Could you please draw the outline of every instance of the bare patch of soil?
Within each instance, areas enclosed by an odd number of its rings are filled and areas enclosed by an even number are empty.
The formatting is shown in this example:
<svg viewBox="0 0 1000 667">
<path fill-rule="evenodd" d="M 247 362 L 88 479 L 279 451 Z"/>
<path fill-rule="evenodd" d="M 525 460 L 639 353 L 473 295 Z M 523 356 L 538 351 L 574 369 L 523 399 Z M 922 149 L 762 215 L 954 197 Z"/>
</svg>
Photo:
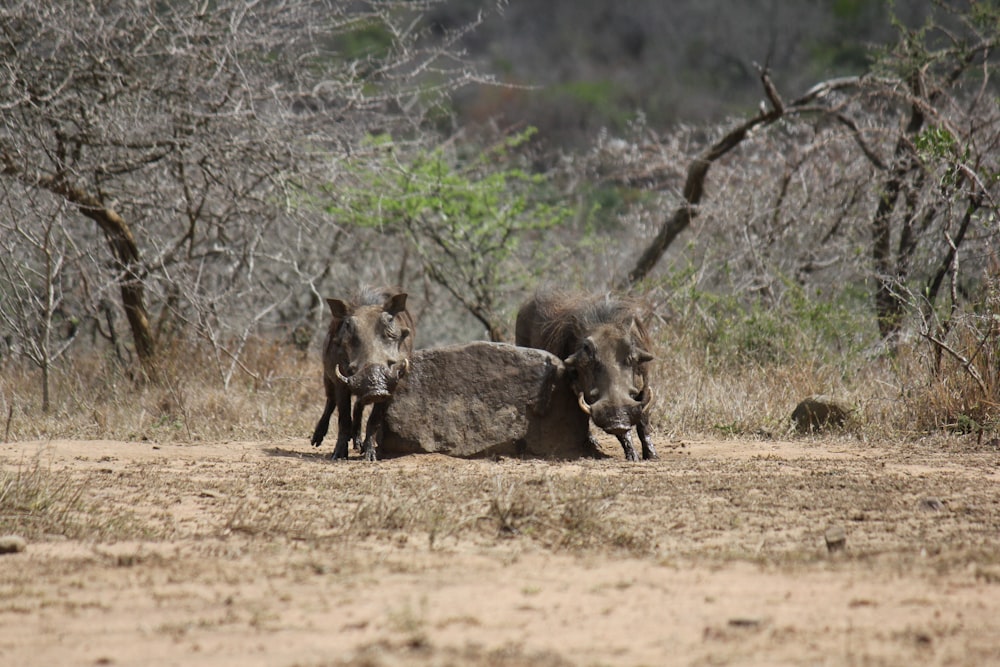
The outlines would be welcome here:
<svg viewBox="0 0 1000 667">
<path fill-rule="evenodd" d="M 0 661 L 6 664 L 119 665 L 386 665 L 558 666 L 569 665 L 1000 665 L 1000 453 L 953 440 L 877 446 L 848 441 L 791 441 L 690 441 L 672 450 L 661 443 L 661 461 L 627 465 L 612 443 L 602 443 L 615 458 L 566 462 L 461 460 L 434 455 L 414 455 L 378 462 L 331 462 L 303 442 L 163 444 L 100 441 L 29 442 L 0 444 L 0 462 L 9 495 L 16 485 L 38 487 L 36 506 L 4 510 L 3 526 L 21 526 L 29 544 L 24 552 L 0 556 Z M 831 525 L 847 535 L 844 549 L 829 552 L 824 537 Z"/>
</svg>

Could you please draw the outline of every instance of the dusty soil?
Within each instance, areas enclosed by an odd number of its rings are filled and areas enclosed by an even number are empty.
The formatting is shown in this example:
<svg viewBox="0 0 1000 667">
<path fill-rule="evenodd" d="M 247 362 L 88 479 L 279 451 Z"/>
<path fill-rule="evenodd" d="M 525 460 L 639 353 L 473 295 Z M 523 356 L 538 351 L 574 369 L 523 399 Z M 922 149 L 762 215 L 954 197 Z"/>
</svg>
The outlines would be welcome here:
<svg viewBox="0 0 1000 667">
<path fill-rule="evenodd" d="M 463 460 L 419 454 L 370 464 L 355 460 L 332 463 L 303 442 L 177 444 L 95 441 L 24 442 L 0 444 L 0 469 L 52 487 L 49 506 L 26 510 L 27 550 L 0 556 L 0 663 L 8 665 L 805 665 L 1000 665 L 1000 453 L 995 445 L 953 440 L 877 446 L 850 441 L 689 441 L 672 449 L 661 442 L 661 461 L 630 465 L 616 458 L 572 462 Z M 847 535 L 845 549 L 829 552 L 825 536 L 831 526 Z"/>
</svg>

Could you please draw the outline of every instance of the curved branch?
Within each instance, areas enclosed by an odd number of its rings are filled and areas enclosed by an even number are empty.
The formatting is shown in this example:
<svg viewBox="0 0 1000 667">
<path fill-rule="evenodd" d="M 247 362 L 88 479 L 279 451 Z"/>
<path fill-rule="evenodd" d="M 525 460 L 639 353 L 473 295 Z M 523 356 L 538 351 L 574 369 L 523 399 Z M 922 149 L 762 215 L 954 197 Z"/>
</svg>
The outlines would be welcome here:
<svg viewBox="0 0 1000 667">
<path fill-rule="evenodd" d="M 103 233 L 109 245 L 116 266 L 125 278 L 120 284 L 122 304 L 131 328 L 137 355 L 145 370 L 150 376 L 154 375 L 153 359 L 155 355 L 155 346 L 146 306 L 142 278 L 137 272 L 141 258 L 139 249 L 128 223 L 114 210 L 107 207 L 95 196 L 57 176 L 27 173 L 15 166 L 9 155 L 5 154 L 3 173 L 15 177 L 27 186 L 41 188 L 61 197 L 74 205 L 81 214 L 95 222 Z"/>
<path fill-rule="evenodd" d="M 739 124 L 692 161 L 688 168 L 683 193 L 684 200 L 671 216 L 661 227 L 657 235 L 638 259 L 633 269 L 617 282 L 616 289 L 625 290 L 642 281 L 658 262 L 674 239 L 685 229 L 698 214 L 697 207 L 703 197 L 705 180 L 711 165 L 740 144 L 753 129 L 773 123 L 784 115 L 785 107 L 771 81 L 767 71 L 763 70 L 760 75 L 765 91 L 771 103 L 771 109 L 764 108 L 752 118 Z"/>
<path fill-rule="evenodd" d="M 755 129 L 767 126 L 786 116 L 814 113 L 831 114 L 850 130 L 861 150 L 876 167 L 883 171 L 887 169 L 886 163 L 865 141 L 857 124 L 847 116 L 820 103 L 823 98 L 845 89 L 861 89 L 872 85 L 895 86 L 900 82 L 867 76 L 851 76 L 834 78 L 816 84 L 800 97 L 787 104 L 782 101 L 766 69 L 761 68 L 760 78 L 771 108 L 763 105 L 755 116 L 738 125 L 691 162 L 688 168 L 683 193 L 683 201 L 662 225 L 656 235 L 627 274 L 616 281 L 615 289 L 627 290 L 646 278 L 678 235 L 687 228 L 698 214 L 697 208 L 704 194 L 705 179 L 712 164 L 736 147 Z M 917 95 L 906 95 L 915 106 L 920 101 Z"/>
</svg>

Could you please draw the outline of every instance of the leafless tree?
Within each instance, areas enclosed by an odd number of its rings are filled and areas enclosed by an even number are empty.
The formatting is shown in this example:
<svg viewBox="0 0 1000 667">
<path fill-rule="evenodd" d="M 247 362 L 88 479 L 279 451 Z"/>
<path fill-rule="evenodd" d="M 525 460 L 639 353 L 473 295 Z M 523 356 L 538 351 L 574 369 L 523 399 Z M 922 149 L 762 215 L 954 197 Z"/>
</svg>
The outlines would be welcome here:
<svg viewBox="0 0 1000 667">
<path fill-rule="evenodd" d="M 71 346 L 80 331 L 80 320 L 65 313 L 66 297 L 72 283 L 70 265 L 74 264 L 73 246 L 64 226 L 65 207 L 55 207 L 48 218 L 39 226 L 26 224 L 23 216 L 14 214 L 0 218 L 0 250 L 6 258 L 0 265 L 0 322 L 17 340 L 21 351 L 41 371 L 41 410 L 47 413 L 50 408 L 50 375 L 53 365 Z"/>
<path fill-rule="evenodd" d="M 181 0 L 177 2 L 90 0 L 13 0 L 0 13 L 0 177 L 10 185 L 0 193 L 9 206 L 24 211 L 18 230 L 41 230 L 56 215 L 72 242 L 92 250 L 72 256 L 94 291 L 113 283 L 136 357 L 147 375 L 155 375 L 158 344 L 165 335 L 198 336 L 235 365 L 248 333 L 305 303 L 318 310 L 323 282 L 363 274 L 365 258 L 354 255 L 342 231 L 310 197 L 316 184 L 337 183 L 339 159 L 371 128 L 417 130 L 444 94 L 476 77 L 450 48 L 463 29 L 427 41 L 419 18 L 438 2 L 339 2 L 335 0 Z M 93 293 L 80 299 L 81 310 L 109 295 Z"/>
<path fill-rule="evenodd" d="M 901 27 L 899 41 L 881 55 L 871 73 L 823 81 L 795 100 L 784 102 L 766 70 L 761 77 L 767 101 L 756 116 L 737 123 L 688 162 L 678 202 L 617 285 L 626 289 L 647 278 L 676 238 L 701 214 L 727 216 L 719 207 L 733 207 L 734 201 L 704 203 L 708 172 L 739 146 L 743 156 L 730 158 L 730 162 L 770 160 L 779 186 L 766 210 L 734 207 L 745 222 L 745 242 L 738 254 L 753 253 L 750 263 L 760 263 L 759 249 L 782 237 L 788 215 L 830 220 L 829 212 L 815 209 L 817 201 L 829 201 L 839 192 L 848 197 L 841 205 L 851 210 L 850 225 L 841 217 L 821 235 L 807 234 L 814 242 L 799 245 L 798 268 L 783 274 L 802 277 L 848 257 L 850 253 L 832 248 L 831 240 L 857 241 L 856 231 L 867 225 L 867 268 L 852 280 L 874 278 L 874 310 L 881 337 L 891 341 L 900 330 L 908 294 L 920 294 L 924 307 L 933 310 L 943 279 L 956 268 L 955 257 L 965 247 L 976 258 L 971 273 L 988 267 L 991 246 L 1000 236 L 996 223 L 1000 145 L 1000 118 L 995 101 L 997 86 L 991 77 L 997 64 L 991 54 L 1000 40 L 996 27 L 996 10 L 981 17 L 975 7 L 964 13 L 942 4 L 942 11 L 960 26 L 961 34 L 938 25 L 915 33 Z M 656 162 L 635 161 L 613 177 L 654 186 L 663 182 L 656 174 Z M 795 179 L 810 170 L 821 177 L 809 191 L 794 192 Z M 826 245 L 829 262 L 817 256 L 818 243 Z M 833 159 L 838 171 L 812 162 Z M 780 260 L 773 275 L 781 277 Z M 858 208 L 870 205 L 868 215 Z"/>
</svg>

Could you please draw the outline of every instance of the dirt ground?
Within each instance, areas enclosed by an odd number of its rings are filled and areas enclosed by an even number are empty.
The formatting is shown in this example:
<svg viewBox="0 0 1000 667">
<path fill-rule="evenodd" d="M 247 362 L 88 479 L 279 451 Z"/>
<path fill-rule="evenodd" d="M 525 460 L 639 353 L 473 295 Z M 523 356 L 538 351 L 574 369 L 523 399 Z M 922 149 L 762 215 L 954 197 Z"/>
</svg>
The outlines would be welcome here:
<svg viewBox="0 0 1000 667">
<path fill-rule="evenodd" d="M 303 442 L 157 444 L 146 442 L 66 441 L 0 443 L 0 468 L 61 482 L 75 504 L 49 510 L 51 526 L 28 538 L 24 552 L 0 556 L 0 664 L 9 665 L 395 666 L 400 665 L 1000 665 L 1000 456 L 996 444 L 957 439 L 879 446 L 854 441 L 805 439 L 793 441 L 689 441 L 662 446 L 660 461 L 629 465 L 620 458 L 568 462 L 462 460 L 419 454 L 370 464 L 355 460 L 333 463 Z M 831 552 L 825 542 L 843 531 L 845 547 Z"/>
</svg>

